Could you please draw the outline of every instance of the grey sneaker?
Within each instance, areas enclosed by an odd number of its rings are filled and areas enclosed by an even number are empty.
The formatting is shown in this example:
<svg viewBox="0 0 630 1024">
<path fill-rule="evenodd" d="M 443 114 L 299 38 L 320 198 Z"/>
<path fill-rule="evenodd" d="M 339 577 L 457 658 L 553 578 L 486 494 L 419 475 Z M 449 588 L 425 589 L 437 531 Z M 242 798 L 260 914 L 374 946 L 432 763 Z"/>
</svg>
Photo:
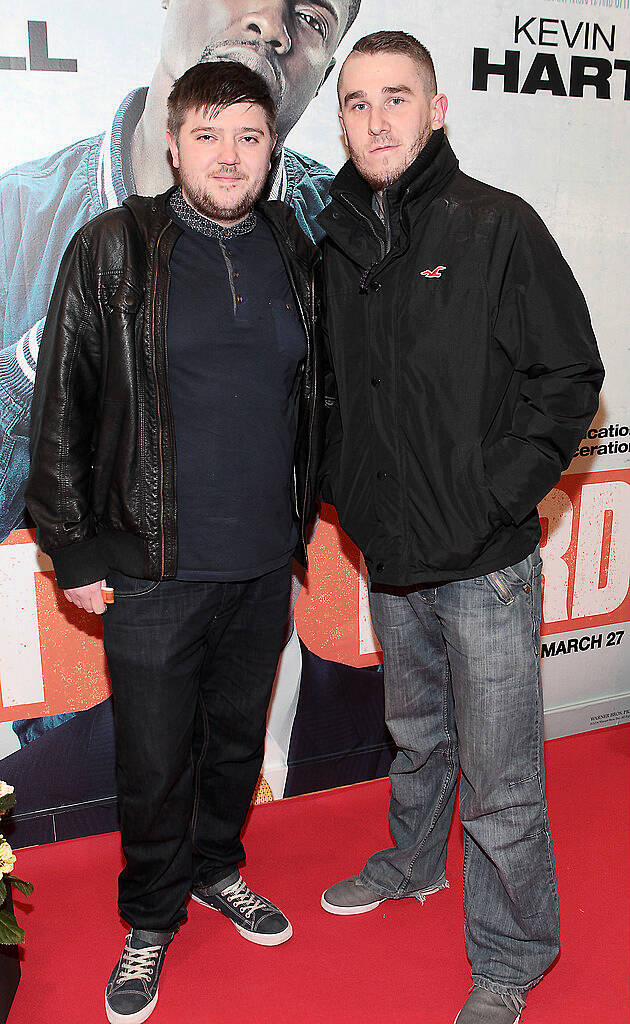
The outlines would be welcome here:
<svg viewBox="0 0 630 1024">
<path fill-rule="evenodd" d="M 123 952 L 110 977 L 105 992 L 105 1006 L 107 1018 L 113 1024 L 140 1024 L 150 1016 L 157 1003 L 158 997 L 158 981 L 167 947 L 173 936 L 173 932 L 139 930 L 132 928 L 127 937 Z"/>
<path fill-rule="evenodd" d="M 327 912 L 337 915 L 355 915 L 368 912 L 379 906 L 386 898 L 379 898 L 378 894 L 361 882 L 359 876 L 353 876 L 333 885 L 324 892 L 321 898 L 321 905 Z M 423 903 L 425 897 L 449 886 L 443 875 L 436 884 L 408 895 Z"/>
<path fill-rule="evenodd" d="M 521 1013 L 525 1003 L 524 999 L 517 995 L 498 994 L 475 985 L 455 1020 L 454 1024 L 517 1024 L 521 1019 Z"/>
<path fill-rule="evenodd" d="M 212 887 L 196 886 L 191 893 L 192 899 L 208 908 L 218 911 L 230 920 L 239 933 L 248 940 L 260 945 L 271 946 L 283 943 L 292 936 L 292 926 L 279 908 L 263 897 L 252 892 L 239 874 L 238 880 L 218 893 L 207 892 Z"/>
</svg>

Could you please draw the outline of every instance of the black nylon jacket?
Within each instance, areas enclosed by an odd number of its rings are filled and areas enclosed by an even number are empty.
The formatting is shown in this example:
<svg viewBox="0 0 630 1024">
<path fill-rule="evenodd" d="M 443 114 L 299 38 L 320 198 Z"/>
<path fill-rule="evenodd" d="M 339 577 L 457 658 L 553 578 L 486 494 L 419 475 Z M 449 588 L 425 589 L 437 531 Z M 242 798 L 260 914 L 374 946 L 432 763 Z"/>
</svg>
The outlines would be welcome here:
<svg viewBox="0 0 630 1024">
<path fill-rule="evenodd" d="M 339 397 L 328 418 L 328 446 L 321 477 L 321 495 L 336 505 L 342 527 L 361 549 L 374 582 L 399 586 L 473 578 L 518 562 L 532 552 L 541 535 L 536 506 L 565 470 L 596 409 L 603 371 L 584 298 L 558 248 L 536 213 L 521 199 L 463 175 L 443 131 L 439 129 L 403 176 L 385 191 L 392 242 L 388 251 L 384 226 L 372 209 L 373 192 L 348 161 L 331 185 L 332 202 L 317 218 L 327 233 L 323 246 L 329 356 Z"/>
<path fill-rule="evenodd" d="M 25 497 L 36 525 L 39 547 L 52 557 L 59 586 L 68 590 L 106 577 L 109 568 L 153 581 L 177 575 L 177 520 L 174 428 L 168 386 L 166 332 L 170 256 L 181 231 L 165 210 L 170 191 L 154 199 L 132 196 L 120 207 L 95 218 L 75 235 L 62 260 L 47 317 L 39 355 L 31 418 L 31 469 Z M 297 431 L 294 461 L 294 514 L 300 528 L 296 557 L 306 565 L 305 528 L 311 513 L 323 437 L 323 389 L 320 384 L 321 344 L 317 327 L 315 277 L 319 272 L 320 252 L 302 233 L 291 210 L 279 201 L 260 203 L 256 211 L 268 222 L 280 249 L 307 337 L 307 355 L 301 367 L 297 398 Z"/>
</svg>

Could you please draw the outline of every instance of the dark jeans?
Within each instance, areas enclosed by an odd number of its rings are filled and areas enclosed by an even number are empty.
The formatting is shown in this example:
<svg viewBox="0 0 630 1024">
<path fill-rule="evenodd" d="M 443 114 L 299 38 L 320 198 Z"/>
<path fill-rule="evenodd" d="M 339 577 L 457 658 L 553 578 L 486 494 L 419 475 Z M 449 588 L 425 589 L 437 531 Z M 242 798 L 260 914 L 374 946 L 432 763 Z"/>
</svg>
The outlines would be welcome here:
<svg viewBox="0 0 630 1024">
<path fill-rule="evenodd" d="M 262 765 L 268 706 L 288 614 L 290 564 L 252 581 L 223 583 L 137 580 L 112 572 L 107 580 L 115 589 L 115 601 L 104 617 L 104 639 L 114 698 L 117 779 L 122 843 L 127 864 L 119 879 L 119 908 L 124 919 L 136 928 L 169 931 L 186 918 L 185 900 L 193 884 L 212 885 L 230 876 L 244 856 L 240 835 Z"/>
</svg>

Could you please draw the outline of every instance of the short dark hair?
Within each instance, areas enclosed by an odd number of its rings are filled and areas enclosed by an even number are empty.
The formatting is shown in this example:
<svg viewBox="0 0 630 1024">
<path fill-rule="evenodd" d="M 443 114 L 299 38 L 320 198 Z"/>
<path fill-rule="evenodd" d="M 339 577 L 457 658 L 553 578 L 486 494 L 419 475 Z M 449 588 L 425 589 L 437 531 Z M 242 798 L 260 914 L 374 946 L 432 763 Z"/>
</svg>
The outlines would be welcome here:
<svg viewBox="0 0 630 1024">
<path fill-rule="evenodd" d="M 174 139 L 178 140 L 182 125 L 190 110 L 202 110 L 205 116 L 211 111 L 218 112 L 237 103 L 253 103 L 263 108 L 271 135 L 275 132 L 277 109 L 269 88 L 263 77 L 242 63 L 230 60 L 201 62 L 188 69 L 173 85 L 167 101 L 168 118 L 167 127 Z"/>
<path fill-rule="evenodd" d="M 437 92 L 437 83 L 433 61 L 427 48 L 412 35 L 401 30 L 384 30 L 365 35 L 354 44 L 352 52 L 371 55 L 382 53 L 401 54 L 409 57 L 417 64 L 428 94 L 433 97 Z"/>
</svg>

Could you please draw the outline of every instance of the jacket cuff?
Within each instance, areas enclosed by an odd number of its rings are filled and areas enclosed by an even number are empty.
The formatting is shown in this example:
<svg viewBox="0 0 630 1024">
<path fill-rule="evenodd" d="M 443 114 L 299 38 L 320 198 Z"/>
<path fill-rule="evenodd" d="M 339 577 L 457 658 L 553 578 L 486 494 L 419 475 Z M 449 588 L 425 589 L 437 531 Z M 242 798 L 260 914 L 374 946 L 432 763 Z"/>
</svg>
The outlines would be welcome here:
<svg viewBox="0 0 630 1024">
<path fill-rule="evenodd" d="M 67 547 L 47 552 L 52 560 L 59 588 L 65 590 L 87 585 L 106 578 L 109 567 L 107 556 L 102 542 L 99 537 L 94 537 L 87 540 L 75 543 Z"/>
</svg>

